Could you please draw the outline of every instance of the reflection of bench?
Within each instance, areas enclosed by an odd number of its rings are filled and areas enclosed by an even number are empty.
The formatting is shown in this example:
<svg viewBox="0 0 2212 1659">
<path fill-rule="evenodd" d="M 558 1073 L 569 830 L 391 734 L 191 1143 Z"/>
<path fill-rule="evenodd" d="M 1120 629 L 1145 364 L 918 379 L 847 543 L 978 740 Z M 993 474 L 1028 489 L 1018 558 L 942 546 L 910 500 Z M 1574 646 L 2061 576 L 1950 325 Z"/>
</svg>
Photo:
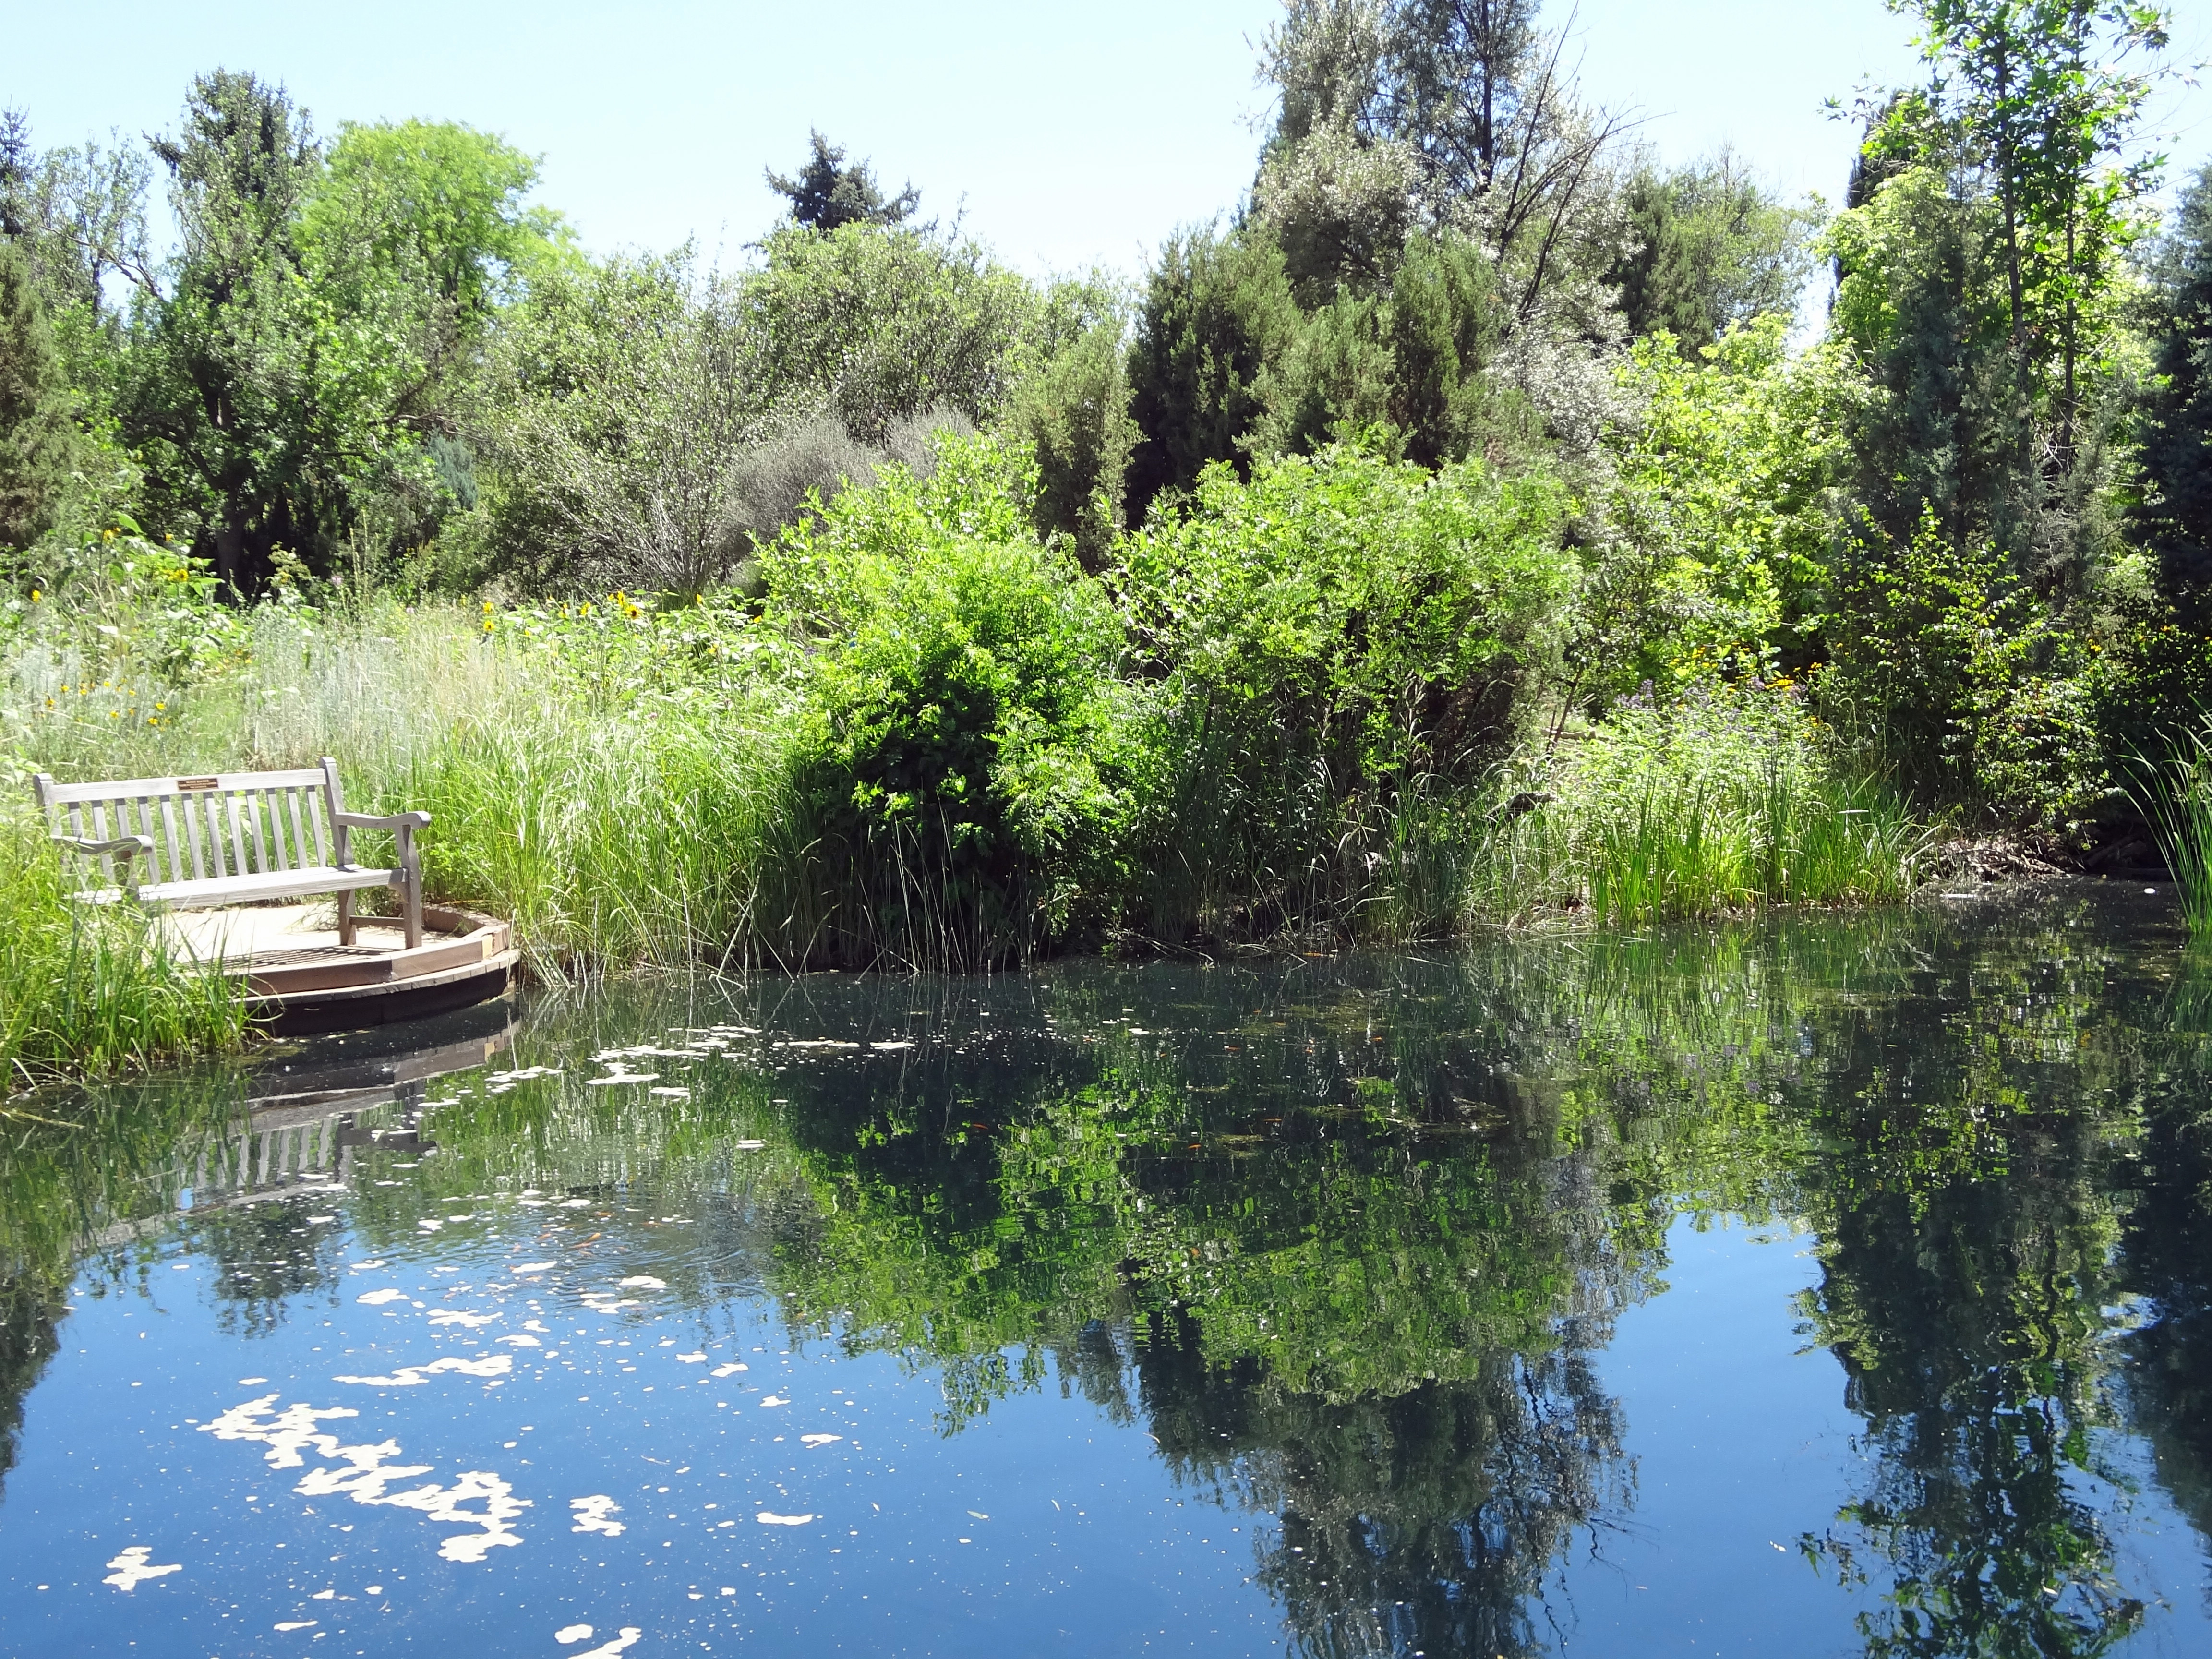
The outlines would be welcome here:
<svg viewBox="0 0 2212 1659">
<path fill-rule="evenodd" d="M 407 949 L 422 943 L 422 880 L 414 834 L 431 821 L 421 811 L 374 817 L 344 811 L 336 762 L 325 757 L 319 769 L 59 785 L 43 773 L 33 785 L 55 842 L 65 849 L 103 861 L 113 884 L 79 891 L 79 902 L 107 905 L 131 896 L 149 907 L 198 909 L 330 893 L 337 894 L 339 942 L 354 945 L 353 894 L 364 889 L 389 888 L 398 890 Z M 349 834 L 355 830 L 389 830 L 397 836 L 398 868 L 363 868 L 349 862 Z"/>
</svg>

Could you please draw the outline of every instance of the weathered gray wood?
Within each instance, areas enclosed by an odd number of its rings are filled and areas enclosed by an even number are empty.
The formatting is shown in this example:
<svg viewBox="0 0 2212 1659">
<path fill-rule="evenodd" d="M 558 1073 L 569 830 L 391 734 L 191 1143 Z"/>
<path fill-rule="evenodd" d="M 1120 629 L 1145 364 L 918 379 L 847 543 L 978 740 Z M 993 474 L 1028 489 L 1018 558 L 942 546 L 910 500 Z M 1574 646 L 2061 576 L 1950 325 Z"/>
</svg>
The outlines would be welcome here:
<svg viewBox="0 0 2212 1659">
<path fill-rule="evenodd" d="M 325 893 L 337 894 L 341 940 L 351 945 L 356 929 L 352 895 L 378 886 L 398 890 L 407 949 L 422 943 L 422 873 L 416 836 L 431 820 L 422 811 L 380 816 L 346 812 L 336 761 L 325 756 L 316 769 L 58 785 L 45 773 L 33 777 L 33 790 L 54 840 L 67 850 L 99 860 L 111 884 L 76 894 L 81 902 L 104 905 L 131 898 L 154 907 L 198 908 Z M 356 830 L 390 831 L 396 836 L 398 858 L 394 868 L 361 867 L 352 862 L 350 833 Z"/>
</svg>

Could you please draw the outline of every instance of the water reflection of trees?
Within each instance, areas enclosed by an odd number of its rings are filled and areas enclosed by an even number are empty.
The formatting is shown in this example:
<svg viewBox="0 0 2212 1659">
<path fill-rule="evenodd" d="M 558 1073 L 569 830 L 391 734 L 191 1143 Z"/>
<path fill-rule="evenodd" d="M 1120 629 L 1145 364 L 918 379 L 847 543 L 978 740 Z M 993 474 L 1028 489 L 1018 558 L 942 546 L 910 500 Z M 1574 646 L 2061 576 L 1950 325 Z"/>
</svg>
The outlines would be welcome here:
<svg viewBox="0 0 2212 1659">
<path fill-rule="evenodd" d="M 1143 1405 L 1153 1434 L 1178 1477 L 1278 1521 L 1259 1540 L 1258 1578 L 1282 1605 L 1297 1647 L 1317 1656 L 1401 1652 L 1520 1654 L 1546 1646 L 1536 1624 L 1542 1581 L 1576 1533 L 1626 1509 L 1632 1484 L 1618 1404 L 1599 1387 L 1583 1334 L 1569 1329 L 1550 1350 L 1475 1355 L 1452 1380 L 1340 1401 L 1272 1387 L 1263 1365 L 1248 1357 L 1224 1364 L 1208 1360 L 1194 1322 L 1170 1316 L 1146 1321 L 1133 1349 Z"/>
<path fill-rule="evenodd" d="M 1810 1331 L 1844 1363 L 1848 1404 L 1865 1419 L 1869 1473 L 1832 1528 L 1805 1541 L 1814 1561 L 1881 1593 L 1857 1622 L 1870 1655 L 2089 1654 L 2110 1650 L 2141 1626 L 2144 1604 L 2118 1581 L 2106 1514 L 2126 1477 L 2106 1464 L 2118 1420 L 2112 1308 L 2125 1300 L 2120 1223 L 2142 1175 L 2142 1075 L 2166 1045 L 2158 1030 L 2126 1032 L 2114 1018 L 2151 989 L 2084 930 L 2077 914 L 2063 927 L 2017 932 L 2002 950 L 1969 947 L 1929 963 L 1945 991 L 1854 1011 L 1833 1033 L 1834 1066 L 1807 1107 L 1828 1149 L 1808 1203 L 1821 1240 L 1822 1283 L 1804 1299 Z"/>
<path fill-rule="evenodd" d="M 1869 1460 L 1850 1504 L 1805 1541 L 1817 1566 L 1854 1584 L 1869 1653 L 2094 1653 L 2136 1629 L 2142 1613 L 2115 1577 L 2101 1451 L 2121 1424 L 2149 1437 L 2162 1479 L 2203 1526 L 2212 1506 L 2212 1302 L 2202 1079 L 2176 1044 L 2206 1024 L 2183 996 L 2195 969 L 2123 939 L 2097 909 L 2061 898 L 1984 927 L 1913 913 L 1612 939 L 1513 940 L 1429 962 L 1381 958 L 1254 969 L 1059 968 L 994 986 L 830 980 L 778 988 L 633 987 L 539 1024 L 517 1059 L 569 1072 L 441 1115 L 441 1156 L 404 1186 L 361 1188 L 350 1219 L 371 1248 L 406 1238 L 442 1196 L 533 1185 L 580 1194 L 682 1190 L 696 1227 L 654 1272 L 701 1306 L 762 1290 L 779 1297 L 795 1332 L 896 1352 L 943 1378 L 948 1433 L 1013 1389 L 1058 1384 L 1152 1431 L 1179 1480 L 1264 1516 L 1257 1571 L 1313 1655 L 1530 1651 L 1549 1645 L 1543 1587 L 1579 1534 L 1598 1540 L 1635 1498 L 1624 1419 L 1594 1364 L 1617 1315 L 1660 1282 L 1669 1224 L 1684 1211 L 1810 1218 L 1823 1273 L 1803 1310 L 1809 1335 L 1842 1359 Z M 242 1322 L 274 1319 L 323 1272 L 285 1206 L 198 1221 Z M 723 1021 L 760 1034 L 675 1102 L 583 1090 L 590 1054 Z M 0 1182 L 46 1193 L 40 1214 L 129 1209 L 121 1170 L 159 1162 L 124 1136 L 116 1166 L 0 1159 Z M 0 1406 L 40 1362 L 35 1320 L 0 1352 Z M 794 1057 L 769 1039 L 799 1029 L 860 1046 Z M 641 1261 L 664 1245 L 617 1215 Z"/>
</svg>

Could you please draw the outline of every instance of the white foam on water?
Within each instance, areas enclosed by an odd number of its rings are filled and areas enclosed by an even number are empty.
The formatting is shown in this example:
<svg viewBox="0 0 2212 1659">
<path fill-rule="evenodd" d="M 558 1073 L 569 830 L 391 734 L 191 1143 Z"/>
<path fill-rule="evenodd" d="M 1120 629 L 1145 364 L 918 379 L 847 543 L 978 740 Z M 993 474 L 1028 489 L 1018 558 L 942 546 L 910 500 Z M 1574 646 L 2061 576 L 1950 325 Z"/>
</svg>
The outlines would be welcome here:
<svg viewBox="0 0 2212 1659">
<path fill-rule="evenodd" d="M 619 1536 L 626 1530 L 625 1524 L 610 1518 L 621 1511 L 621 1505 L 609 1495 L 592 1495 L 570 1500 L 574 1522 L 571 1532 L 602 1534 L 610 1537 Z"/>
<path fill-rule="evenodd" d="M 430 1376 L 449 1372 L 480 1377 L 503 1376 L 512 1370 L 512 1355 L 492 1355 L 477 1361 L 450 1355 L 421 1365 L 402 1367 L 388 1376 L 341 1375 L 333 1379 L 340 1383 L 387 1388 L 417 1386 L 426 1382 Z"/>
<path fill-rule="evenodd" d="M 329 1465 L 309 1469 L 292 1489 L 303 1497 L 346 1495 L 359 1504 L 416 1509 L 431 1522 L 477 1528 L 443 1539 L 438 1553 L 444 1560 L 481 1564 L 490 1547 L 518 1545 L 522 1540 L 508 1524 L 532 1504 L 513 1497 L 511 1485 L 489 1471 L 462 1471 L 450 1486 L 433 1483 L 396 1492 L 386 1490 L 392 1484 L 431 1473 L 432 1466 L 407 1466 L 391 1462 L 402 1454 L 396 1440 L 348 1446 L 315 1427 L 319 1422 L 358 1416 L 350 1407 L 317 1409 L 300 1402 L 276 1411 L 273 1393 L 231 1408 L 200 1431 L 225 1440 L 254 1442 L 268 1446 L 264 1460 L 270 1468 L 301 1468 L 303 1450 L 310 1449 Z M 481 1499 L 482 1509 L 464 1507 Z"/>
<path fill-rule="evenodd" d="M 126 1548 L 106 1565 L 112 1570 L 102 1581 L 126 1593 L 133 1590 L 137 1583 L 181 1571 L 181 1564 L 150 1565 L 151 1547 L 133 1546 Z"/>
<path fill-rule="evenodd" d="M 817 1433 L 800 1436 L 800 1441 L 803 1445 L 816 1447 L 841 1441 L 843 1437 L 836 1434 Z"/>
<path fill-rule="evenodd" d="M 507 1271 L 517 1275 L 536 1273 L 550 1270 L 556 1264 L 550 1261 L 515 1265 Z"/>
<path fill-rule="evenodd" d="M 356 1298 L 357 1303 L 363 1305 L 376 1306 L 408 1299 L 408 1292 L 394 1288 L 386 1288 L 362 1295 Z"/>
<path fill-rule="evenodd" d="M 789 1403 L 787 1397 L 781 1397 L 770 1395 L 763 1398 L 759 1404 L 763 1408 L 781 1407 Z"/>
<path fill-rule="evenodd" d="M 431 1310 L 428 1315 L 428 1322 L 434 1326 L 460 1326 L 469 1328 L 477 1328 L 497 1321 L 501 1316 L 495 1314 L 474 1313 L 460 1310 L 439 1309 Z"/>
<path fill-rule="evenodd" d="M 576 1624 L 565 1626 L 555 1633 L 554 1638 L 557 1643 L 567 1644 L 589 1638 L 592 1632 L 592 1626 L 586 1624 Z"/>
<path fill-rule="evenodd" d="M 658 1278 L 647 1275 L 634 1275 L 620 1279 L 617 1284 L 620 1288 L 639 1288 L 654 1290 L 666 1289 L 665 1282 Z"/>
<path fill-rule="evenodd" d="M 763 1510 L 757 1514 L 757 1522 L 762 1524 L 788 1526 L 795 1526 L 811 1523 L 817 1517 L 811 1513 L 798 1515 L 782 1515 Z"/>
<path fill-rule="evenodd" d="M 543 1346 L 537 1336 L 526 1334 L 508 1334 L 496 1340 L 501 1342 L 520 1347 L 538 1347 Z"/>
<path fill-rule="evenodd" d="M 746 1364 L 740 1362 L 726 1364 L 714 1370 L 711 1374 L 714 1377 L 721 1378 L 738 1373 L 748 1370 L 749 1367 Z"/>
<path fill-rule="evenodd" d="M 574 1659 L 613 1659 L 641 1638 L 642 1633 L 641 1627 L 622 1627 L 617 1638 L 598 1647 L 578 1654 Z"/>
<path fill-rule="evenodd" d="M 702 1351 L 673 1356 L 678 1363 L 690 1364 L 703 1363 L 707 1356 Z"/>
</svg>

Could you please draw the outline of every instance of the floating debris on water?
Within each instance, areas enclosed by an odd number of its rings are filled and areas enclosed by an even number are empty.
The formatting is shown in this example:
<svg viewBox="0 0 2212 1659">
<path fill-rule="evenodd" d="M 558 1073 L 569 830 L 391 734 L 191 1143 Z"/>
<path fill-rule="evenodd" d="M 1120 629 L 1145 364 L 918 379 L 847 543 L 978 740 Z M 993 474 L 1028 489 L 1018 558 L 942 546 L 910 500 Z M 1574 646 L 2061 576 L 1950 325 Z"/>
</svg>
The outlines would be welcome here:
<svg viewBox="0 0 2212 1659">
<path fill-rule="evenodd" d="M 412 1387 L 424 1383 L 431 1376 L 448 1372 L 481 1377 L 503 1376 L 510 1371 L 513 1362 L 511 1355 L 494 1355 L 478 1361 L 450 1355 L 420 1365 L 400 1367 L 391 1376 L 340 1375 L 332 1379 L 341 1383 L 385 1388 Z"/>
<path fill-rule="evenodd" d="M 609 1537 L 620 1536 L 626 1529 L 625 1524 L 610 1518 L 621 1511 L 622 1506 L 608 1495 L 592 1495 L 570 1500 L 573 1521 L 572 1532 L 582 1534 L 600 1534 Z M 587 1627 L 583 1633 L 587 1637 L 590 1632 Z"/>
<path fill-rule="evenodd" d="M 181 1571 L 181 1564 L 149 1565 L 151 1547 L 140 1545 L 127 1547 L 106 1565 L 113 1571 L 101 1580 L 124 1592 L 130 1592 L 141 1582 Z"/>
</svg>

